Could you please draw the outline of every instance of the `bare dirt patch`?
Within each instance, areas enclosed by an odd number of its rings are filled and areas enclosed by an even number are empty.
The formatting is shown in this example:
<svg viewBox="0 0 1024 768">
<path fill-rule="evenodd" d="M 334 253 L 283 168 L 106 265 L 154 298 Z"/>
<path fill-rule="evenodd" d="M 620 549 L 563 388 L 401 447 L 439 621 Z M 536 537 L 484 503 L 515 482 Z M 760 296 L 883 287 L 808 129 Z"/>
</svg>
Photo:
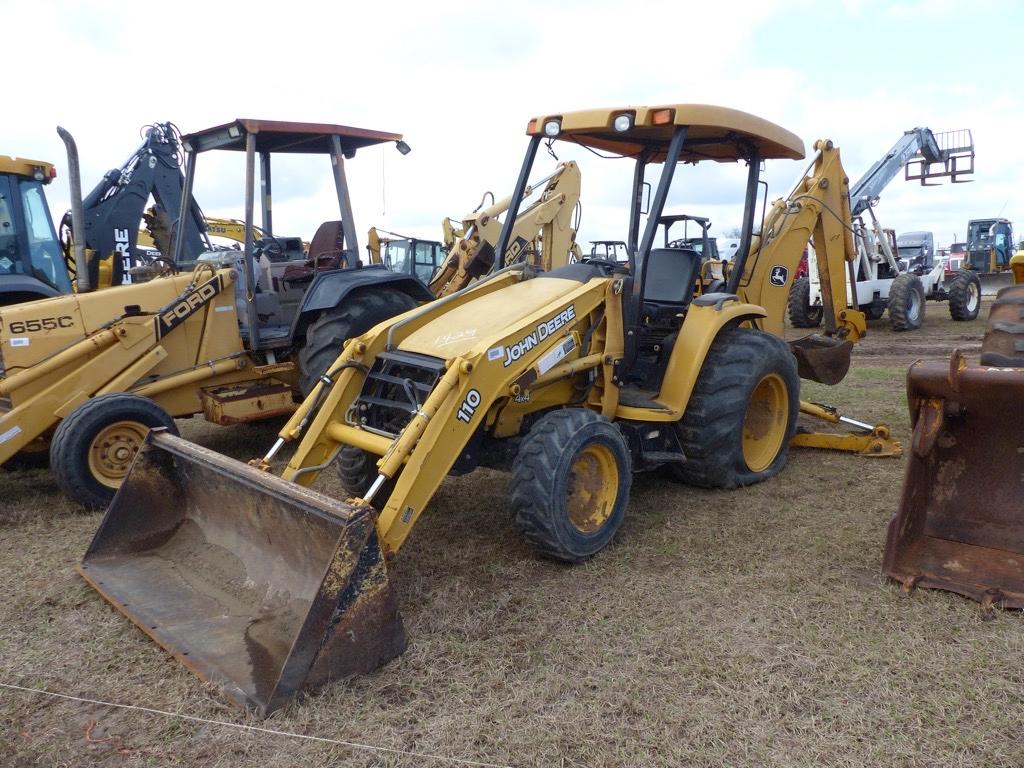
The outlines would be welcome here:
<svg viewBox="0 0 1024 768">
<path fill-rule="evenodd" d="M 1011 611 L 982 622 L 976 604 L 949 594 L 923 591 L 904 601 L 879 573 L 885 526 L 897 503 L 904 462 L 794 450 L 787 470 L 768 483 L 732 492 L 703 491 L 674 484 L 658 473 L 637 477 L 628 520 L 612 547 L 585 565 L 569 567 L 539 559 L 519 536 L 509 515 L 506 474 L 484 471 L 446 481 L 391 570 L 412 644 L 405 655 L 372 675 L 354 679 L 287 707 L 265 723 L 247 720 L 105 604 L 72 572 L 100 519 L 63 500 L 46 471 L 0 473 L 0 682 L 395 749 L 511 765 L 598 766 L 654 765 L 807 766 L 1014 766 L 1024 764 L 1024 617 Z M 422 757 L 366 751 L 0 690 L 0 765 L 199 766 L 286 765 L 406 766 L 445 765 Z M 857 349 L 852 376 L 837 388 L 807 386 L 807 397 L 834 404 L 864 421 L 889 420 L 904 443 L 910 438 L 904 395 L 906 366 L 916 357 L 944 358 L 954 346 L 978 345 L 984 323 L 953 324 L 941 305 L 932 305 L 922 332 L 895 335 L 880 321 Z M 182 421 L 184 436 L 243 459 L 273 442 L 273 428 L 250 426 L 228 430 Z M 331 478 L 320 489 L 339 491 Z"/>
</svg>

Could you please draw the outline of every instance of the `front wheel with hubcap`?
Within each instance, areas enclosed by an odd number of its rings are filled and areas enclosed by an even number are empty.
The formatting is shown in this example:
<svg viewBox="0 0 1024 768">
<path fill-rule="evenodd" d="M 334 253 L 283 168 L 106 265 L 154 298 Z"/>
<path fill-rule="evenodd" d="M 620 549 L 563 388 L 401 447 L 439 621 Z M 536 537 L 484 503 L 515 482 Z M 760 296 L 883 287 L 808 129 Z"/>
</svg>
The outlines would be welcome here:
<svg viewBox="0 0 1024 768">
<path fill-rule="evenodd" d="M 954 321 L 967 321 L 976 319 L 979 315 L 981 303 L 981 283 L 977 273 L 971 270 L 960 269 L 949 282 L 948 297 L 950 315 Z"/>
<path fill-rule="evenodd" d="M 101 508 L 107 506 L 126 476 L 137 453 L 150 429 L 160 427 L 178 435 L 173 418 L 150 399 L 126 393 L 113 393 L 89 399 L 59 423 L 50 446 L 50 460 L 57 483 L 67 496 L 89 508 Z"/>
<path fill-rule="evenodd" d="M 795 358 L 786 343 L 774 336 L 757 330 L 733 328 L 719 333 L 704 360 L 697 381 L 678 427 L 686 462 L 671 465 L 670 470 L 676 478 L 688 484 L 711 488 L 732 488 L 762 481 L 778 473 L 785 464 L 799 409 L 799 380 Z"/>
<path fill-rule="evenodd" d="M 911 273 L 902 273 L 893 279 L 889 290 L 888 309 L 891 326 L 894 331 L 901 331 L 914 330 L 920 328 L 923 322 L 925 313 L 925 294 L 921 278 Z"/>
<path fill-rule="evenodd" d="M 629 450 L 621 433 L 611 422 L 595 412 L 581 408 L 567 408 L 548 413 L 536 422 L 521 445 L 513 467 L 511 497 L 517 525 L 528 539 L 546 556 L 568 562 L 580 562 L 599 552 L 611 541 L 623 521 L 632 479 Z"/>
</svg>

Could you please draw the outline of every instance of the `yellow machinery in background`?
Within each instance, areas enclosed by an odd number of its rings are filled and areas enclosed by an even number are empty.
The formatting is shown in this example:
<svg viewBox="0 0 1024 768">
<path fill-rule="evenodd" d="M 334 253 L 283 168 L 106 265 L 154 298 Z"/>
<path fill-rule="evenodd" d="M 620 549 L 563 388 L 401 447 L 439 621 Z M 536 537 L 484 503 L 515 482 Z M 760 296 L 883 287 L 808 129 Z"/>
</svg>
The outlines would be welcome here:
<svg viewBox="0 0 1024 768">
<path fill-rule="evenodd" d="M 87 552 L 79 571 L 106 599 L 198 675 L 224 686 L 232 700 L 265 714 L 279 707 L 299 690 L 314 688 L 331 679 L 375 668 L 401 652 L 406 643 L 385 563 L 399 551 L 445 477 L 485 466 L 511 470 L 510 501 L 516 524 L 541 554 L 568 562 L 586 560 L 606 547 L 624 522 L 633 472 L 661 468 L 682 482 L 707 488 L 732 488 L 766 480 L 784 468 L 800 405 L 800 376 L 833 385 L 846 375 L 853 341 L 865 332 L 864 314 L 846 307 L 845 270 L 855 255 L 849 223 L 849 194 L 838 151 L 829 141 L 816 142 L 810 166 L 789 197 L 774 204 L 758 237 L 754 235 L 761 162 L 804 157 L 803 141 L 772 123 L 739 111 L 703 105 L 678 104 L 550 114 L 529 121 L 527 152 L 495 243 L 492 272 L 470 286 L 397 316 L 350 340 L 284 428 L 268 453 L 252 467 L 212 453 L 166 433 L 152 432 Z M 635 181 L 628 195 L 627 264 L 591 258 L 543 273 L 526 262 L 505 264 L 537 150 L 556 141 L 583 146 L 600 155 L 633 160 Z M 701 293 L 701 255 L 693 249 L 656 247 L 655 237 L 677 170 L 702 161 L 747 165 L 740 248 L 724 291 Z M 780 336 L 789 287 L 810 236 L 814 237 L 827 312 L 823 331 L 788 345 Z M 342 503 L 307 487 L 333 466 L 352 496 Z M 647 171 L 662 166 L 646 220 L 640 204 Z M 279 479 L 269 473 L 282 447 L 298 443 Z"/>
</svg>

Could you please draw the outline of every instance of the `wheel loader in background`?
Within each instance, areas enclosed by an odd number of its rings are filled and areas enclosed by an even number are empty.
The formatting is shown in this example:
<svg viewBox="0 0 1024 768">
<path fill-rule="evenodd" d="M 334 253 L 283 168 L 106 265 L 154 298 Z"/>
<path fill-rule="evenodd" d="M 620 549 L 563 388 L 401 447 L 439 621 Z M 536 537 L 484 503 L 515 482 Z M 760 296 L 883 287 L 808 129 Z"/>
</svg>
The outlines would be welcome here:
<svg viewBox="0 0 1024 768">
<path fill-rule="evenodd" d="M 884 573 L 901 583 L 906 594 L 919 587 L 949 590 L 981 602 L 986 612 L 996 606 L 1024 609 L 1024 406 L 1024 254 L 1011 257 L 1005 271 L 1013 276 L 1015 284 L 1000 290 L 990 310 L 979 363 L 970 362 L 956 349 L 946 362 L 916 361 L 907 372 L 907 395 L 913 430 L 910 458 L 905 475 L 900 507 L 889 524 L 883 564 Z"/>
<path fill-rule="evenodd" d="M 246 152 L 246 200 L 244 250 L 215 251 L 190 274 L 162 276 L 148 282 L 36 301 L 0 309 L 0 463 L 48 453 L 57 482 L 72 499 L 91 507 L 105 507 L 123 479 L 148 429 L 159 426 L 174 432 L 174 418 L 202 413 L 213 423 L 230 424 L 285 415 L 295 410 L 298 394 L 309 390 L 337 356 L 342 341 L 433 297 L 419 280 L 375 266 L 360 267 L 345 172 L 345 161 L 363 147 L 403 140 L 400 135 L 347 127 L 244 119 L 184 136 L 188 157 L 180 218 L 188 217 L 197 155 L 213 148 Z M 272 243 L 269 171 L 271 155 L 278 152 L 318 153 L 330 157 L 341 220 L 322 224 L 310 245 L 314 258 L 340 255 L 346 268 L 321 270 L 302 275 L 279 292 L 257 277 L 257 249 L 253 234 L 256 155 L 261 159 L 264 225 Z M 73 203 L 74 232 L 84 232 L 82 203 Z M 73 187 L 77 182 L 77 152 L 67 134 Z M 76 237 L 77 261 L 84 264 L 85 237 Z M 185 252 L 186 238 L 176 238 L 175 261 Z"/>
<path fill-rule="evenodd" d="M 228 697 L 265 715 L 293 696 L 335 678 L 376 668 L 404 650 L 406 640 L 386 569 L 445 477 L 487 466 L 512 470 L 511 503 L 517 525 L 543 555 L 569 562 L 583 561 L 608 545 L 624 520 L 633 472 L 661 467 L 686 484 L 727 489 L 765 480 L 783 469 L 799 406 L 799 376 L 836 384 L 847 372 L 852 342 L 864 333 L 864 316 L 846 305 L 845 270 L 856 254 L 849 230 L 849 192 L 837 149 L 828 141 L 817 141 L 810 167 L 787 198 L 772 204 L 759 237 L 753 233 L 762 160 L 803 158 L 804 143 L 790 132 L 750 114 L 718 107 L 680 104 L 551 114 L 529 121 L 527 150 L 496 246 L 494 269 L 475 284 L 402 314 L 349 341 L 262 459 L 247 465 L 212 453 L 164 432 L 151 432 L 78 569 L 107 600 L 194 672 L 225 687 Z M 527 263 L 504 263 L 537 150 L 557 140 L 634 162 L 625 264 L 597 257 L 541 273 Z M 741 243 L 724 292 L 702 292 L 700 254 L 693 249 L 656 247 L 655 240 L 677 166 L 708 161 L 747 164 Z M 791 277 L 812 234 L 817 245 L 826 312 L 823 331 L 787 345 L 780 336 Z M 332 465 L 353 497 L 336 501 L 307 487 Z M 641 204 L 645 174 L 658 163 L 663 167 L 645 224 Z M 299 443 L 279 478 L 269 473 L 284 444 Z"/>
</svg>

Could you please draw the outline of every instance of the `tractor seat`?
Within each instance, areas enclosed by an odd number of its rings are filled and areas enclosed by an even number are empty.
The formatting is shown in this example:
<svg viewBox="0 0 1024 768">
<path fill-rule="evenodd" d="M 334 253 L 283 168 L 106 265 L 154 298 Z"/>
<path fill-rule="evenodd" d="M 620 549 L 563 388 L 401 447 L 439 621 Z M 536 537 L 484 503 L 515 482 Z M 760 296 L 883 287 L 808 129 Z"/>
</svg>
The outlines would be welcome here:
<svg viewBox="0 0 1024 768">
<path fill-rule="evenodd" d="M 692 249 L 660 248 L 651 250 L 647 259 L 645 284 L 642 300 L 642 315 L 652 320 L 656 320 L 676 315 L 683 311 L 693 298 L 696 281 L 700 273 L 701 257 L 697 251 Z"/>
</svg>

